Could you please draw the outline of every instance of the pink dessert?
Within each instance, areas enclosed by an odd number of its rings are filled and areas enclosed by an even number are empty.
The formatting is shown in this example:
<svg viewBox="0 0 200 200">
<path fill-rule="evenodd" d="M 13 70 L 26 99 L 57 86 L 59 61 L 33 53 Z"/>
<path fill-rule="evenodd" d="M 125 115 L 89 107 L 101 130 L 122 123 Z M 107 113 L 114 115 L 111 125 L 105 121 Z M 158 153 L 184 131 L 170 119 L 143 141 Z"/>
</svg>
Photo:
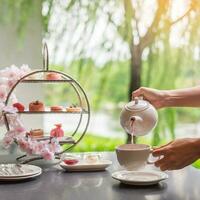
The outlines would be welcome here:
<svg viewBox="0 0 200 200">
<path fill-rule="evenodd" d="M 36 100 L 38 101 L 31 102 L 29 105 L 29 111 L 36 112 L 40 112 L 45 110 L 45 106 L 44 106 L 43 102 Z"/>
<path fill-rule="evenodd" d="M 50 72 L 46 74 L 46 79 L 49 80 L 60 80 L 61 79 L 61 75 L 57 73 L 54 72 Z"/>
<path fill-rule="evenodd" d="M 19 103 L 15 103 L 14 102 L 13 107 L 18 108 L 16 109 L 20 112 L 22 112 L 26 109 L 25 108 L 23 104 L 18 102 Z"/>
<path fill-rule="evenodd" d="M 65 159 L 64 162 L 65 164 L 70 165 L 74 165 L 78 163 L 79 161 L 76 159 Z"/>
<path fill-rule="evenodd" d="M 64 136 L 64 132 L 62 128 L 62 125 L 60 124 L 55 124 L 56 128 L 52 129 L 50 133 L 51 137 L 63 137 Z"/>
<path fill-rule="evenodd" d="M 51 106 L 51 111 L 56 112 L 62 111 L 63 109 L 63 107 L 61 106 Z"/>
</svg>

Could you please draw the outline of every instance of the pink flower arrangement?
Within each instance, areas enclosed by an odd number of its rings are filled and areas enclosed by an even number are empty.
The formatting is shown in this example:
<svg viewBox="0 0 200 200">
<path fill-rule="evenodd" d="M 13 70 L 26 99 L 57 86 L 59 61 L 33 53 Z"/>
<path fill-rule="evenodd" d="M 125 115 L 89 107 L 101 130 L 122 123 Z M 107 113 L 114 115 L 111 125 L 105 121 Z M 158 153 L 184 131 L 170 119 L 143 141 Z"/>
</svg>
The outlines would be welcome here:
<svg viewBox="0 0 200 200">
<path fill-rule="evenodd" d="M 28 141 L 23 138 L 19 138 L 21 139 L 18 139 L 18 144 L 21 150 L 25 152 L 28 150 L 29 146 L 29 145 Z"/>
<path fill-rule="evenodd" d="M 6 99 L 7 95 L 7 86 L 5 85 L 0 85 L 0 99 L 3 103 Z"/>
<path fill-rule="evenodd" d="M 54 159 L 56 153 L 61 151 L 61 147 L 57 138 L 54 138 L 49 141 L 37 141 L 27 135 L 27 131 L 21 121 L 18 114 L 17 115 L 17 110 L 15 107 L 11 106 L 6 106 L 4 103 L 10 90 L 17 81 L 28 73 L 32 72 L 28 66 L 29 65 L 23 65 L 19 68 L 14 65 L 12 65 L 12 66 L 8 68 L 8 67 L 3 70 L 0 70 L 0 124 L 1 126 L 5 124 L 4 115 L 4 113 L 8 113 L 11 115 L 7 115 L 8 122 L 11 130 L 6 133 L 4 138 L 3 140 L 3 144 L 5 148 L 8 148 L 15 142 L 19 145 L 20 149 L 30 155 L 39 155 L 43 156 L 43 158 L 47 160 L 51 160 Z M 14 94 L 11 95 L 13 102 L 17 102 L 17 100 Z"/>
<path fill-rule="evenodd" d="M 8 136 L 5 136 L 3 140 L 3 144 L 5 148 L 9 148 L 10 146 L 14 141 L 13 137 L 6 135 Z"/>
<path fill-rule="evenodd" d="M 43 149 L 43 151 L 41 153 L 41 154 L 45 160 L 53 160 L 54 158 L 54 153 L 52 152 L 47 148 Z"/>
<path fill-rule="evenodd" d="M 0 71 L 0 102 L 4 102 L 6 98 L 8 93 L 15 83 L 21 78 L 32 71 L 31 70 L 28 66 L 29 65 L 22 65 L 19 69 L 17 66 L 13 65 L 10 67 L 8 67 Z"/>
</svg>

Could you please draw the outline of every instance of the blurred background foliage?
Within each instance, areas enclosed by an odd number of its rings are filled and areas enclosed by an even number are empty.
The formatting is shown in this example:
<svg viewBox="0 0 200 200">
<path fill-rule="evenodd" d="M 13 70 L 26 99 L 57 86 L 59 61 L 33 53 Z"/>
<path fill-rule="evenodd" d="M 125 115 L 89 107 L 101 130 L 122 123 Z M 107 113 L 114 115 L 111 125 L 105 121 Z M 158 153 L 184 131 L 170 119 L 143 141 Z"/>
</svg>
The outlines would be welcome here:
<svg viewBox="0 0 200 200">
<path fill-rule="evenodd" d="M 199 84 L 200 36 L 200 4 L 198 0 L 151 0 L 153 1 L 142 0 L 41 0 L 41 15 L 44 37 L 49 45 L 52 69 L 60 70 L 69 74 L 79 81 L 88 94 L 93 113 L 96 114 L 101 111 L 107 114 L 111 115 L 116 124 L 119 124 L 118 119 L 120 111 L 123 105 L 130 100 L 131 92 L 141 86 L 150 87 L 166 90 L 193 86 Z M 185 123 L 198 123 L 200 117 L 200 113 L 198 109 L 191 109 L 185 108 L 171 109 L 167 108 L 159 111 L 159 122 L 153 133 L 146 137 L 140 138 L 138 142 L 150 143 L 153 145 L 160 145 L 178 136 L 175 131 L 177 124 L 181 124 L 183 128 Z M 21 36 L 25 35 L 24 28 L 31 13 L 33 0 L 20 0 L 16 1 L 8 0 L 0 0 L 0 12 L 4 12 L 7 17 L 0 19 L 2 23 L 6 23 L 10 20 L 16 23 Z M 105 145 L 107 138 L 103 138 L 101 143 L 99 136 L 88 136 L 81 142 L 79 150 L 113 150 L 116 145 L 125 141 L 118 138 Z M 56 103 L 58 96 L 61 102 L 65 100 L 65 88 L 57 87 L 57 93 L 62 95 L 52 95 L 48 92 L 45 94 L 49 104 Z M 94 146 L 95 141 L 100 145 Z"/>
</svg>

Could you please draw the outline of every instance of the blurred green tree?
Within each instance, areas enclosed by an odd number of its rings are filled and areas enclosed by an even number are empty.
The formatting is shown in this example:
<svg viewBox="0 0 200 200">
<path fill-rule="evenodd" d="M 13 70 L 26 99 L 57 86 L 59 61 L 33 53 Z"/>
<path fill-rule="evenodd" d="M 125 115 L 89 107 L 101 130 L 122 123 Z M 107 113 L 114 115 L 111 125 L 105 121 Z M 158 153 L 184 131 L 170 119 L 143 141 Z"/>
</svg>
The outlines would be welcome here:
<svg viewBox="0 0 200 200">
<path fill-rule="evenodd" d="M 74 27 L 74 38 L 78 35 L 77 30 L 81 27 L 82 30 L 73 46 L 75 53 L 80 45 L 78 56 L 83 57 L 87 55 L 87 45 L 91 40 L 98 25 L 98 21 L 104 18 L 105 28 L 103 33 L 107 33 L 107 28 L 111 26 L 115 31 L 115 38 L 109 44 L 109 39 L 103 36 L 103 41 L 99 44 L 99 48 L 109 53 L 114 51 L 115 45 L 115 41 L 118 37 L 128 47 L 129 57 L 129 70 L 127 71 L 129 78 L 128 94 L 127 96 L 130 100 L 132 91 L 140 87 L 141 85 L 154 87 L 162 89 L 173 89 L 177 80 L 177 76 L 182 72 L 181 66 L 186 65 L 186 59 L 181 59 L 185 52 L 182 48 L 185 46 L 181 45 L 173 50 L 170 43 L 170 38 L 173 33 L 173 28 L 179 24 L 183 24 L 180 29 L 181 35 L 187 44 L 187 42 L 193 43 L 193 48 L 197 46 L 196 40 L 193 38 L 199 37 L 198 29 L 194 27 L 199 24 L 200 10 L 200 6 L 198 0 L 191 0 L 183 3 L 185 7 L 184 11 L 174 19 L 172 15 L 172 10 L 174 5 L 172 0 L 154 0 L 149 6 L 148 1 L 134 0 L 125 0 L 117 1 L 113 0 L 105 1 L 107 0 L 85 1 L 69 0 L 64 3 L 60 3 L 60 7 L 64 7 L 65 11 L 78 19 L 77 23 Z M 155 130 L 152 140 L 153 145 L 159 144 L 162 139 L 166 137 L 164 133 L 161 138 L 160 132 L 165 132 L 167 126 L 172 139 L 176 136 L 174 131 L 176 119 L 176 110 L 167 109 L 159 112 L 160 119 L 159 124 Z M 112 80 L 109 74 L 113 74 L 113 67 L 118 65 L 113 60 L 114 55 L 104 66 L 101 75 L 100 84 L 96 91 L 97 94 L 94 102 L 101 102 L 103 98 L 103 94 L 106 94 L 106 88 L 110 88 L 111 93 L 119 90 L 112 85 L 112 89 L 107 82 Z M 56 39 L 60 41 L 67 31 L 69 21 L 66 19 Z M 46 13 L 53 13 L 55 1 L 46 1 L 52 11 Z M 79 62 L 79 76 L 83 71 L 82 66 L 87 64 L 87 62 Z M 47 14 L 47 18 L 51 21 L 51 15 Z M 60 49 L 56 43 L 55 50 Z M 152 12 L 147 12 L 148 6 L 152 7 L 148 8 Z M 116 17 L 116 12 L 122 13 Z M 125 83 L 122 79 L 119 83 L 123 84 Z M 149 15 L 145 17 L 144 11 Z M 47 31 L 51 34 L 51 28 Z M 89 34 L 84 34 L 89 31 Z M 191 53 L 192 51 L 186 50 Z M 47 25 L 45 27 L 51 27 Z M 83 16 L 81 11 L 83 11 Z"/>
</svg>

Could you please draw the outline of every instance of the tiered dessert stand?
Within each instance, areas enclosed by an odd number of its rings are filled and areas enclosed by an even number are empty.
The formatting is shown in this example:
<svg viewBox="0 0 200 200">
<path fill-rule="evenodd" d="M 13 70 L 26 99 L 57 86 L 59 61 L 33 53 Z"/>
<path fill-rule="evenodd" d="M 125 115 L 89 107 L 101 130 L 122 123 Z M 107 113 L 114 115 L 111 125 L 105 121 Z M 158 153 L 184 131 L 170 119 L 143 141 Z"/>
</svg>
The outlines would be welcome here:
<svg viewBox="0 0 200 200">
<path fill-rule="evenodd" d="M 69 150 L 73 147 L 82 139 L 86 132 L 89 124 L 90 116 L 90 107 L 89 102 L 87 96 L 85 92 L 79 83 L 70 76 L 62 72 L 53 70 L 49 70 L 49 68 L 48 49 L 46 44 L 45 42 L 43 49 L 43 70 L 37 70 L 30 73 L 26 75 L 16 82 L 16 83 L 12 88 L 8 94 L 6 101 L 5 100 L 5 105 L 9 105 L 10 103 L 10 99 L 11 95 L 16 87 L 20 84 L 30 84 L 28 83 L 36 84 L 38 83 L 45 84 L 64 83 L 69 84 L 72 88 L 74 92 L 79 103 L 78 107 L 80 107 L 82 111 L 78 112 L 72 112 L 62 111 L 54 112 L 46 110 L 47 111 L 32 112 L 28 110 L 26 110 L 22 112 L 18 112 L 18 114 L 23 115 L 40 115 L 38 114 L 46 115 L 50 114 L 57 115 L 55 114 L 75 115 L 79 115 L 79 119 L 74 131 L 73 131 L 67 136 L 63 138 L 60 142 L 63 148 L 62 151 L 56 153 L 56 157 L 60 157 L 63 153 Z M 40 77 L 45 77 L 46 72 L 47 73 L 55 73 L 61 75 L 62 79 L 58 80 L 46 80 L 45 78 L 37 79 L 32 79 L 33 75 L 43 75 Z M 38 155 L 36 155 L 30 158 L 29 156 L 25 155 L 24 155 L 17 158 L 17 161 L 21 161 L 19 162 L 25 163 L 36 160 L 43 159 L 43 157 Z M 4 115 L 5 117 L 6 127 L 8 131 L 10 130 L 9 121 L 7 115 L 9 115 L 9 113 L 5 113 Z M 38 140 L 50 140 L 53 138 L 47 136 L 40 139 Z M 80 126 L 83 127 L 81 131 L 79 130 Z M 84 114 L 84 119 L 86 119 L 87 120 L 83 120 L 83 116 Z"/>
</svg>

